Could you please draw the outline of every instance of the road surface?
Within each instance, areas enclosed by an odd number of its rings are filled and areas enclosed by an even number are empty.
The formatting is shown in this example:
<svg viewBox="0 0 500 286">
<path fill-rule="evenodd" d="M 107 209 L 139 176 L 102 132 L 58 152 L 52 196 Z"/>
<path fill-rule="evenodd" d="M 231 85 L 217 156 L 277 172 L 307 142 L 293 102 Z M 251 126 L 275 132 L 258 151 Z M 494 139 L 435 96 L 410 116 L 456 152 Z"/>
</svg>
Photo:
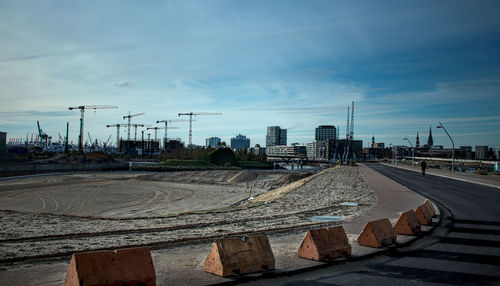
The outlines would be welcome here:
<svg viewBox="0 0 500 286">
<path fill-rule="evenodd" d="M 291 276 L 247 282 L 247 285 L 384 285 L 441 285 L 445 284 L 462 285 L 500 285 L 500 189 L 429 175 L 423 176 L 419 173 L 376 164 L 369 164 L 373 169 L 422 195 L 430 198 L 439 204 L 443 218 L 440 224 L 432 234 L 418 240 L 407 247 L 395 249 L 384 255 L 356 262 L 349 262 L 342 265 L 332 265 L 325 268 Z"/>
</svg>

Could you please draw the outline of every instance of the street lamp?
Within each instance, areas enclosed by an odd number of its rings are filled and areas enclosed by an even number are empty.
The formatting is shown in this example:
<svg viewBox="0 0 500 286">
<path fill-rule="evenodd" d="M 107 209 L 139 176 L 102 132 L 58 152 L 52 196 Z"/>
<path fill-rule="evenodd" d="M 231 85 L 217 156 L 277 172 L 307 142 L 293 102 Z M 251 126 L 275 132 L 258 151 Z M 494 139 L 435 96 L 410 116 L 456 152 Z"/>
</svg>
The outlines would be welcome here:
<svg viewBox="0 0 500 286">
<path fill-rule="evenodd" d="M 442 128 L 445 132 L 451 141 L 452 145 L 452 173 L 454 173 L 454 148 L 455 150 L 454 146 L 454 142 L 453 140 L 445 128 L 442 124 L 443 123 L 439 122 L 440 126 L 435 127 L 438 128 Z"/>
<path fill-rule="evenodd" d="M 404 138 L 403 139 L 403 140 L 407 140 L 410 144 L 412 148 L 412 167 L 414 164 L 414 147 L 413 145 L 407 137 L 406 137 Z"/>
<path fill-rule="evenodd" d="M 389 146 L 392 146 L 394 157 L 394 163 L 396 166 L 397 162 L 397 147 L 395 146 L 391 143 L 390 142 Z"/>
</svg>

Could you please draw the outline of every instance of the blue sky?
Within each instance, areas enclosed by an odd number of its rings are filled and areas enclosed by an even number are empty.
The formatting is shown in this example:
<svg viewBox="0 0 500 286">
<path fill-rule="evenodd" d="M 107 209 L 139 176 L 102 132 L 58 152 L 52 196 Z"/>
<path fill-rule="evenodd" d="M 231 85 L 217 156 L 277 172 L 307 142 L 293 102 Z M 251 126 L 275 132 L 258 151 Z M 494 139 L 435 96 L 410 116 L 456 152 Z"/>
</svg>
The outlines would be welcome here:
<svg viewBox="0 0 500 286">
<path fill-rule="evenodd" d="M 266 126 L 277 125 L 288 129 L 288 142 L 308 143 L 314 139 L 314 127 L 327 124 L 340 126 L 340 135 L 345 136 L 347 106 L 355 101 L 355 137 L 368 145 L 373 134 L 378 142 L 405 145 L 404 137 L 414 139 L 418 130 L 422 142 L 426 141 L 429 128 L 432 124 L 435 144 L 451 146 L 443 130 L 433 128 L 441 121 L 458 145 L 500 145 L 500 1 L 175 1 L 2 1 L 0 6 L 0 131 L 8 132 L 8 138 L 25 136 L 36 132 L 36 120 L 40 120 L 43 130 L 55 138 L 65 133 L 66 122 L 70 122 L 70 139 L 77 143 L 80 112 L 67 110 L 70 106 L 103 104 L 117 105 L 119 109 L 86 112 L 85 135 L 106 140 L 110 134 L 115 141 L 116 129 L 106 128 L 105 124 L 126 123 L 121 117 L 129 112 L 146 114 L 133 119 L 133 123 L 155 124 L 156 119 L 177 119 L 178 112 L 222 112 L 223 116 L 199 116 L 193 124 L 193 144 L 204 144 L 206 137 L 217 136 L 226 141 L 240 133 L 250 138 L 252 144 L 264 145 Z M 180 128 L 169 131 L 169 136 L 188 141 L 188 123 L 173 123 Z"/>
</svg>

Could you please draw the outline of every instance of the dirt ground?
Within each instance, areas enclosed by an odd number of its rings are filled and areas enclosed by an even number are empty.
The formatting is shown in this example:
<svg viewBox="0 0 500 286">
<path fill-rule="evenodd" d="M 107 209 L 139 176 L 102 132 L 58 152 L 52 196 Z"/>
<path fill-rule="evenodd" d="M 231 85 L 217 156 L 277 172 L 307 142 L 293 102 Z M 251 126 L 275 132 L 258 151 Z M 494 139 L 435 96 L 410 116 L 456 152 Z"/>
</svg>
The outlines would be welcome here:
<svg viewBox="0 0 500 286">
<path fill-rule="evenodd" d="M 15 179 L 3 181 L 0 187 L 0 222 L 3 227 L 0 231 L 0 261 L 20 261 L 37 258 L 66 256 L 77 251 L 118 248 L 145 245 L 156 247 L 163 247 L 238 234 L 248 234 L 261 232 L 286 231 L 317 225 L 311 218 L 320 215 L 340 216 L 344 219 L 351 218 L 370 208 L 376 201 L 374 193 L 367 185 L 357 167 L 337 167 L 326 170 L 309 180 L 305 180 L 281 196 L 258 204 L 236 207 L 235 204 L 249 197 L 266 193 L 312 174 L 291 174 L 251 171 L 246 170 L 158 173 L 130 173 L 126 172 L 43 176 Z"/>
</svg>

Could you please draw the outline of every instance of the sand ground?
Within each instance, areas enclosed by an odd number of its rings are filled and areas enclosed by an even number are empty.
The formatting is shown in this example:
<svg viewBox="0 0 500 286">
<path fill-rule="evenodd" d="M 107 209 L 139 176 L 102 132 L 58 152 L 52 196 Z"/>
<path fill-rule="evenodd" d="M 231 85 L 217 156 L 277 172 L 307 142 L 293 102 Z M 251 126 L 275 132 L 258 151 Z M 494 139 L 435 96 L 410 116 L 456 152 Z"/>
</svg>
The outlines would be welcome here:
<svg viewBox="0 0 500 286">
<path fill-rule="evenodd" d="M 249 197 L 268 192 L 308 175 L 245 171 L 218 171 L 163 173 L 111 173 L 44 176 L 3 181 L 0 190 L 0 222 L 3 227 L 0 231 L 0 262 L 21 261 L 46 257 L 65 257 L 74 252 L 101 249 L 109 249 L 145 245 L 156 247 L 172 247 L 180 243 L 193 243 L 230 235 L 295 231 L 299 229 L 321 225 L 311 220 L 311 216 L 324 215 L 339 216 L 345 219 L 351 218 L 372 207 L 376 200 L 374 193 L 367 185 L 357 167 L 336 167 L 324 171 L 281 197 L 250 207 L 234 207 L 234 204 Z M 355 202 L 355 205 L 342 206 L 342 202 Z"/>
</svg>

